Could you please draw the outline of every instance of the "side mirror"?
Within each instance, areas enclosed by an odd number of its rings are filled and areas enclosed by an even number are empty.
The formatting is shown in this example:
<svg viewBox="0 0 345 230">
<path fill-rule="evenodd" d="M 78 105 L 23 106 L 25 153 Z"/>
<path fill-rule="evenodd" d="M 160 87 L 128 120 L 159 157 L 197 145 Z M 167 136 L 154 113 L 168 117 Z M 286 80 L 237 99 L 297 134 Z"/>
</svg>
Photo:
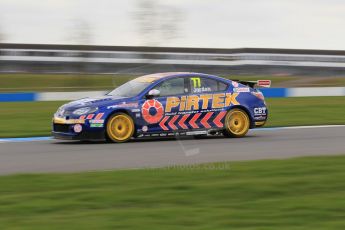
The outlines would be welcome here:
<svg viewBox="0 0 345 230">
<path fill-rule="evenodd" d="M 153 90 L 150 90 L 146 96 L 146 98 L 150 99 L 156 97 L 160 96 L 160 91 L 156 89 L 151 89 Z"/>
</svg>

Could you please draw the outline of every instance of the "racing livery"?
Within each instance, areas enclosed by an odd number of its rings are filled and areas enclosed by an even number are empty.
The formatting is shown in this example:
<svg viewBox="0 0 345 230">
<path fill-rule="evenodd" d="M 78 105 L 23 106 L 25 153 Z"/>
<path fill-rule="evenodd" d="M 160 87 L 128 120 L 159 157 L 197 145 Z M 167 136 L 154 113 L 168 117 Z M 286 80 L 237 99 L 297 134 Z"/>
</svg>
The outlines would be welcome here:
<svg viewBox="0 0 345 230">
<path fill-rule="evenodd" d="M 62 139 L 85 140 L 105 139 L 112 142 L 126 142 L 132 138 L 192 135 L 209 135 L 222 134 L 228 137 L 244 137 L 250 128 L 263 126 L 267 119 L 268 113 L 263 94 L 254 86 L 270 87 L 270 81 L 264 80 L 249 82 L 226 79 L 212 75 L 197 73 L 171 72 L 173 73 L 161 73 L 142 76 L 128 82 L 101 97 L 93 98 L 86 98 L 71 102 L 60 107 L 53 117 L 52 133 L 55 138 Z"/>
</svg>

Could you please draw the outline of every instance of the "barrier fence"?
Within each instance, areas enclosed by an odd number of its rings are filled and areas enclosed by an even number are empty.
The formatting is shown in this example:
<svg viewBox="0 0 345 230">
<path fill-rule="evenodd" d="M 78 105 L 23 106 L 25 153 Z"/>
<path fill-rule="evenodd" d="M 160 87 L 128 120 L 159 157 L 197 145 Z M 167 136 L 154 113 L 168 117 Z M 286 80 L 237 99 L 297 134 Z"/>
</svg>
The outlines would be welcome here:
<svg viewBox="0 0 345 230">
<path fill-rule="evenodd" d="M 206 72 L 212 74 L 282 74 L 287 74 L 309 76 L 345 76 L 345 50 L 320 50 L 286 49 L 252 48 L 226 49 L 194 48 L 168 47 L 144 47 L 122 46 L 99 46 L 65 45 L 21 44 L 8 44 L 0 43 L 0 72 L 7 73 L 74 73 L 143 74 L 157 72 Z"/>
<path fill-rule="evenodd" d="M 0 93 L 0 102 L 22 102 L 45 101 L 53 101 L 74 100 L 87 97 L 95 97 L 104 95 L 107 91 L 84 91 L 82 92 L 26 92 L 4 93 Z M 306 88 L 300 87 L 302 88 L 264 88 L 260 89 L 263 93 L 266 98 L 272 98 L 295 97 L 301 97 L 324 96 L 345 96 L 345 87 L 310 87 Z"/>
</svg>

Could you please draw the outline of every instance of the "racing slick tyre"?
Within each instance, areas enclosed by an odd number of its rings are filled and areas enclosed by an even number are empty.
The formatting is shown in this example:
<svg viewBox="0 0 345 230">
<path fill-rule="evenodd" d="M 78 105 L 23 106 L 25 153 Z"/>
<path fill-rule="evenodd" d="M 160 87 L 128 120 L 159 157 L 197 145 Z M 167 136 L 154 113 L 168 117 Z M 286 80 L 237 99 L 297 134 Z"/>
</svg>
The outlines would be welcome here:
<svg viewBox="0 0 345 230">
<path fill-rule="evenodd" d="M 227 137 L 241 137 L 245 136 L 249 129 L 250 125 L 250 120 L 246 112 L 241 109 L 236 108 L 229 111 L 228 112 L 225 118 L 223 135 Z"/>
<path fill-rule="evenodd" d="M 133 120 L 128 114 L 124 113 L 114 113 L 108 120 L 106 124 L 106 137 L 107 141 L 112 142 L 120 143 L 128 141 L 133 135 L 134 133 L 135 128 Z"/>
</svg>

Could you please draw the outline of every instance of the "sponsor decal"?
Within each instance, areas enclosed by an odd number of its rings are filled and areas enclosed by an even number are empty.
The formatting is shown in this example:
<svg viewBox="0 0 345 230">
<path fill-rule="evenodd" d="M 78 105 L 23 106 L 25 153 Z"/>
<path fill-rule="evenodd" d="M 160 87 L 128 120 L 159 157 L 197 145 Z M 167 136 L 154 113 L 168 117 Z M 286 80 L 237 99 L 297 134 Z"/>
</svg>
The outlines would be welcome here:
<svg viewBox="0 0 345 230">
<path fill-rule="evenodd" d="M 210 124 L 208 122 L 209 118 L 212 116 L 213 112 L 208 112 L 201 121 L 201 124 L 206 128 L 211 128 Z"/>
<path fill-rule="evenodd" d="M 193 93 L 199 93 L 208 92 L 212 91 L 211 88 L 207 87 L 202 87 L 200 88 L 195 88 L 193 89 Z"/>
<path fill-rule="evenodd" d="M 252 92 L 253 95 L 262 100 L 264 100 L 264 94 L 263 96 L 262 92 L 258 91 L 259 92 Z"/>
<path fill-rule="evenodd" d="M 196 88 L 200 88 L 201 86 L 201 79 L 198 77 L 193 77 L 195 78 L 191 78 L 192 84 L 193 82 L 193 87 Z"/>
<path fill-rule="evenodd" d="M 136 109 L 132 109 L 131 112 L 140 112 L 140 109 L 138 108 Z"/>
<path fill-rule="evenodd" d="M 93 119 L 95 120 L 89 120 L 89 123 L 92 124 L 103 124 L 104 122 L 104 120 L 99 120 Z"/>
<path fill-rule="evenodd" d="M 209 102 L 211 102 L 211 108 L 213 109 L 227 107 L 231 105 L 239 105 L 239 102 L 237 100 L 238 93 L 219 93 L 217 94 L 213 94 L 195 95 L 176 97 L 167 97 L 165 111 L 167 113 L 171 112 L 173 108 L 178 108 L 179 111 L 189 111 L 203 109 L 208 109 L 209 107 Z M 199 101 L 202 101 L 201 105 L 199 105 Z"/>
<path fill-rule="evenodd" d="M 210 121 L 210 119 L 214 113 L 215 112 L 201 113 L 188 114 L 182 115 L 166 116 L 159 122 L 159 126 L 165 131 L 172 130 L 177 130 L 181 128 L 184 129 L 189 129 L 187 125 L 195 129 L 200 128 L 204 128 L 208 129 L 215 125 L 216 126 L 222 129 L 223 125 L 222 119 L 223 119 L 227 111 L 220 111 L 215 117 L 214 119 Z M 202 114 L 204 114 L 203 118 L 201 120 L 199 126 L 196 122 Z M 186 121 L 188 117 L 192 117 L 191 118 L 188 123 Z M 169 122 L 167 121 L 170 120 Z M 177 127 L 179 126 L 180 128 Z"/>
<path fill-rule="evenodd" d="M 257 107 L 259 108 L 254 108 L 254 114 L 257 115 L 266 115 L 266 112 L 267 108 L 265 107 Z"/>
<path fill-rule="evenodd" d="M 258 80 L 257 83 L 258 86 L 261 87 L 266 87 L 267 88 L 271 86 L 271 80 Z"/>
<path fill-rule="evenodd" d="M 102 123 L 94 123 L 89 125 L 91 126 L 89 127 L 102 127 L 105 125 Z"/>
<path fill-rule="evenodd" d="M 88 119 L 93 119 L 94 115 L 95 114 L 90 114 L 85 118 Z"/>
<path fill-rule="evenodd" d="M 205 130 L 199 130 L 197 131 L 191 131 L 187 132 L 183 131 L 184 132 L 171 132 L 157 133 L 153 133 L 141 134 L 137 136 L 139 137 L 170 137 L 174 136 L 176 137 L 180 136 L 201 135 L 207 135 L 207 131 Z"/>
<path fill-rule="evenodd" d="M 74 125 L 73 128 L 74 132 L 79 133 L 82 131 L 82 125 L 78 124 Z"/>
<path fill-rule="evenodd" d="M 55 117 L 53 120 L 54 123 L 57 124 L 84 124 L 85 122 L 85 120 L 83 119 L 68 119 Z"/>
<path fill-rule="evenodd" d="M 135 114 L 136 118 L 140 118 L 141 117 L 140 113 L 137 113 Z"/>
<path fill-rule="evenodd" d="M 234 87 L 236 87 L 236 89 L 239 85 L 239 83 L 235 81 L 232 81 L 233 88 Z"/>
<path fill-rule="evenodd" d="M 266 120 L 266 116 L 256 116 L 255 115 L 254 120 Z"/>
<path fill-rule="evenodd" d="M 148 130 L 148 126 L 143 126 L 142 129 L 143 132 L 147 132 Z"/>
<path fill-rule="evenodd" d="M 207 134 L 207 131 L 201 131 L 203 130 L 199 131 L 196 131 L 186 132 L 186 135 L 198 135 Z"/>
<path fill-rule="evenodd" d="M 104 113 L 99 113 L 95 115 L 97 116 L 93 119 L 98 120 L 99 120 L 103 117 Z"/>
<path fill-rule="evenodd" d="M 152 99 L 151 100 L 147 100 L 142 106 L 141 113 L 142 111 L 142 115 L 145 121 L 150 124 L 158 123 L 162 118 L 164 113 L 164 109 L 162 105 L 159 101 Z"/>
<path fill-rule="evenodd" d="M 79 119 L 68 119 L 70 120 L 66 120 L 66 124 L 84 124 L 85 122 L 85 120 Z"/>
<path fill-rule="evenodd" d="M 136 108 L 138 107 L 138 103 L 136 102 L 129 102 L 131 103 L 122 102 L 122 103 L 114 105 L 108 106 L 107 109 L 122 108 Z"/>
<path fill-rule="evenodd" d="M 247 87 L 241 87 L 237 88 L 233 88 L 233 91 L 237 93 L 248 92 L 250 92 L 250 89 Z"/>
<path fill-rule="evenodd" d="M 237 105 L 241 104 L 237 100 L 238 93 L 219 93 L 215 94 L 194 95 L 177 97 L 168 97 L 166 100 L 165 110 L 159 101 L 153 99 L 145 101 L 141 108 L 142 116 L 147 123 L 152 124 L 160 122 L 160 125 L 163 130 L 169 130 L 168 126 L 174 130 L 179 129 L 175 122 L 183 129 L 187 129 L 185 122 L 190 115 L 189 125 L 194 128 L 200 128 L 195 122 L 201 114 L 196 112 L 198 110 L 203 110 L 202 113 L 207 113 L 206 117 L 203 118 L 202 125 L 206 128 L 210 127 L 208 121 L 214 112 L 219 112 L 219 113 L 213 122 L 219 127 L 223 126 L 221 120 L 224 114 L 223 108 L 233 105 Z M 170 115 L 172 118 L 167 125 L 166 123 Z M 173 109 L 179 112 L 172 112 Z"/>
</svg>

